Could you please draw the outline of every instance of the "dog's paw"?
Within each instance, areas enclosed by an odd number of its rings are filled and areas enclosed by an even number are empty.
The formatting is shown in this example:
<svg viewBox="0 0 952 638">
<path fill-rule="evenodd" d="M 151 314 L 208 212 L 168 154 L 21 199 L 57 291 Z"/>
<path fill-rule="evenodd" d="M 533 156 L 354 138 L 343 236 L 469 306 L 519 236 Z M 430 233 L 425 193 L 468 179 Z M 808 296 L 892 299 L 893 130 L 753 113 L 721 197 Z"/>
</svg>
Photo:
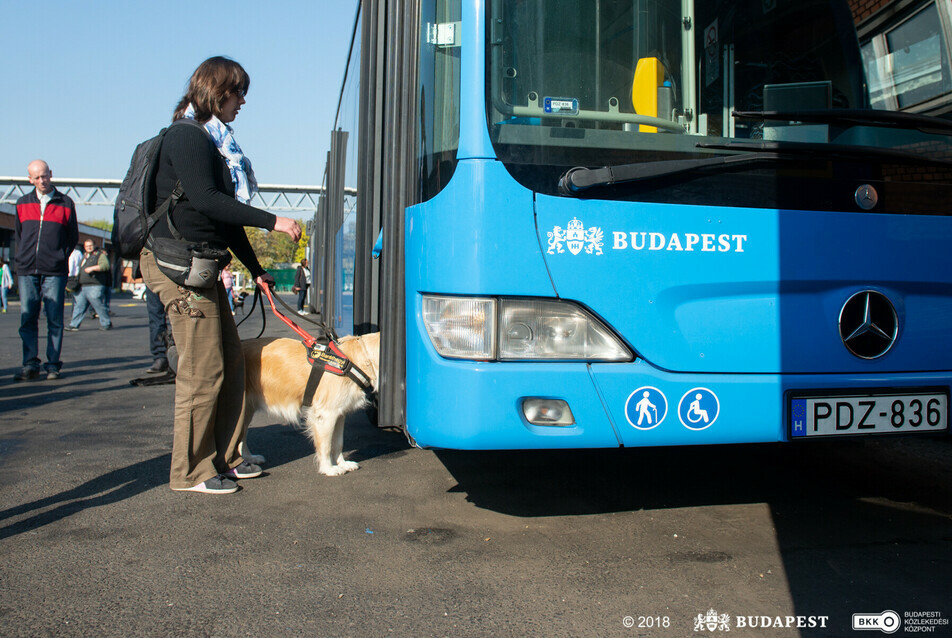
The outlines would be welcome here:
<svg viewBox="0 0 952 638">
<path fill-rule="evenodd" d="M 340 464 L 325 466 L 319 468 L 319 473 L 328 476 L 339 476 L 360 468 L 356 462 L 346 461 L 342 461 Z"/>
<path fill-rule="evenodd" d="M 338 462 L 337 467 L 343 467 L 345 472 L 350 472 L 359 469 L 359 464 L 356 462 L 343 460 Z"/>
</svg>

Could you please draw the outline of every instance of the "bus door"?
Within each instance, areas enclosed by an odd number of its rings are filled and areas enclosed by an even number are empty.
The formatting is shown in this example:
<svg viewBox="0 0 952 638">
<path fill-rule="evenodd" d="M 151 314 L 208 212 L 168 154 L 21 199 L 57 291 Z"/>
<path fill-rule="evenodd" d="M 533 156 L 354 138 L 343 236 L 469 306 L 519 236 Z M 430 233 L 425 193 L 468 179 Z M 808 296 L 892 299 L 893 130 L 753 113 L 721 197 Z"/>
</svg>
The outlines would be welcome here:
<svg viewBox="0 0 952 638">
<path fill-rule="evenodd" d="M 320 198 L 318 212 L 311 226 L 312 233 L 311 270 L 312 277 L 311 308 L 319 312 L 323 321 L 340 335 L 352 334 L 354 330 L 353 309 L 354 240 L 355 220 L 353 191 L 349 196 L 345 185 L 348 132 L 337 130 L 332 132 L 325 189 Z"/>
</svg>

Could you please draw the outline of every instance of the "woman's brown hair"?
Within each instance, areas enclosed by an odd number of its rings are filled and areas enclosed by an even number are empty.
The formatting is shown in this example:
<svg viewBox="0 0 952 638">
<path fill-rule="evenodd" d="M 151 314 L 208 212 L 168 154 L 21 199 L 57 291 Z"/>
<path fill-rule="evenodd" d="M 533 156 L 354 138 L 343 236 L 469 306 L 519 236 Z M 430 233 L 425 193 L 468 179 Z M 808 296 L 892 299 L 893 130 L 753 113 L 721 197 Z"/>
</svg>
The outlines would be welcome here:
<svg viewBox="0 0 952 638">
<path fill-rule="evenodd" d="M 190 79 L 186 94 L 180 100 L 173 114 L 173 121 L 181 119 L 191 102 L 195 110 L 195 120 L 201 123 L 207 122 L 213 115 L 219 115 L 221 107 L 227 99 L 238 92 L 247 93 L 250 83 L 250 77 L 239 63 L 221 56 L 216 56 L 206 60 L 195 70 Z"/>
</svg>

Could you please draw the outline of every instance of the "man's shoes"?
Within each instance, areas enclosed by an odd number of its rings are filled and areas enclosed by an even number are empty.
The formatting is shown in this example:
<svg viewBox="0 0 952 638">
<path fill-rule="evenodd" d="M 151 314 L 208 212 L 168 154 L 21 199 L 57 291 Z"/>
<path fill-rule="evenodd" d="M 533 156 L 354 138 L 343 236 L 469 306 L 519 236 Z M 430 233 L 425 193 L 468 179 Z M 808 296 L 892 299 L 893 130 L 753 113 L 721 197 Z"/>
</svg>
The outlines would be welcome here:
<svg viewBox="0 0 952 638">
<path fill-rule="evenodd" d="M 100 326 L 99 330 L 103 331 L 107 331 L 112 329 L 112 324 L 110 324 L 106 326 Z"/>
<path fill-rule="evenodd" d="M 60 371 L 56 370 L 48 370 L 46 378 L 48 380 L 56 380 L 60 379 L 62 375 L 61 375 Z"/>
<path fill-rule="evenodd" d="M 169 367 L 167 358 L 156 358 L 151 367 L 147 371 L 147 373 L 152 374 L 159 374 L 167 372 Z"/>
<path fill-rule="evenodd" d="M 260 466 L 244 461 L 238 466 L 228 470 L 221 475 L 224 477 L 234 479 L 245 479 L 254 478 L 260 476 L 263 472 Z"/>
<path fill-rule="evenodd" d="M 29 367 L 24 367 L 22 370 L 14 375 L 14 381 L 25 381 L 34 380 L 39 377 L 39 370 L 35 368 Z"/>
<path fill-rule="evenodd" d="M 65 332 L 66 331 L 75 332 L 79 331 L 79 329 L 80 328 L 69 325 L 64 327 Z"/>
<path fill-rule="evenodd" d="M 211 478 L 195 486 L 188 488 L 170 488 L 176 491 L 183 491 L 204 493 L 211 494 L 229 494 L 238 491 L 238 485 L 233 481 L 224 477 L 224 474 Z"/>
</svg>

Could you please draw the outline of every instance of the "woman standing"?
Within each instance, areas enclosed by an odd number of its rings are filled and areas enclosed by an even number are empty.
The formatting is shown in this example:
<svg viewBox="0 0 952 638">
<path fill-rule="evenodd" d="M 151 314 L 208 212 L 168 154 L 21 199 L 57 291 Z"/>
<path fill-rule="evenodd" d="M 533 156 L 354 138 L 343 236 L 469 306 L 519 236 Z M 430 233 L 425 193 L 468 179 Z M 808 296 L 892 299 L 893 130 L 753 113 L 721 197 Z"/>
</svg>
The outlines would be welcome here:
<svg viewBox="0 0 952 638">
<path fill-rule="evenodd" d="M 258 286 L 273 285 L 274 279 L 259 264 L 243 227 L 250 226 L 287 233 L 295 243 L 302 234 L 298 222 L 248 206 L 257 188 L 250 162 L 243 154 L 230 127 L 244 102 L 251 80 L 240 64 L 223 57 L 212 57 L 201 64 L 192 75 L 186 92 L 174 112 L 173 121 L 188 117 L 203 126 L 172 126 L 165 135 L 158 161 L 154 205 L 167 199 L 179 181 L 185 195 L 171 213 L 171 220 L 185 240 L 208 243 L 211 248 L 230 249 L 248 269 Z M 144 248 L 139 260 L 144 282 L 160 298 L 167 311 L 178 353 L 170 488 L 174 490 L 224 494 L 238 490 L 234 480 L 259 476 L 262 469 L 240 458 L 238 421 L 242 408 L 245 382 L 241 345 L 224 286 L 219 279 L 212 288 L 197 289 L 177 285 L 160 271 L 152 251 Z M 153 231 L 153 237 L 173 237 L 168 225 L 161 219 Z"/>
<path fill-rule="evenodd" d="M 311 277 L 307 257 L 302 259 L 296 271 L 292 291 L 298 293 L 297 306 L 297 310 L 299 314 L 306 315 L 310 314 L 305 306 L 307 298 L 308 289 L 310 286 Z"/>
</svg>

